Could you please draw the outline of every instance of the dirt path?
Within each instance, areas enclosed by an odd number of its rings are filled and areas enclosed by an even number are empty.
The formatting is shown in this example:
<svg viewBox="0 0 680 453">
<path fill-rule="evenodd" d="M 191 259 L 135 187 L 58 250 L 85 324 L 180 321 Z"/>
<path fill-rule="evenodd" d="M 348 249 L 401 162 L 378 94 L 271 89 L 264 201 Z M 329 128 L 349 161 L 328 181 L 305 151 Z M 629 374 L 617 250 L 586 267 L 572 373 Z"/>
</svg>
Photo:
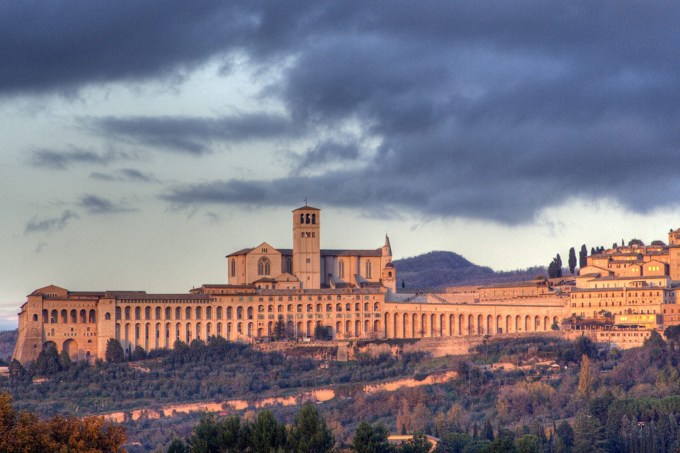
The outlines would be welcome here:
<svg viewBox="0 0 680 453">
<path fill-rule="evenodd" d="M 236 411 L 244 410 L 249 408 L 258 409 L 274 406 L 290 406 L 303 404 L 307 402 L 324 402 L 336 398 L 336 391 L 331 386 L 298 393 L 294 395 L 275 397 L 270 397 L 252 400 L 238 399 L 232 399 L 219 402 L 202 402 L 166 405 L 158 409 L 140 409 L 102 414 L 106 419 L 120 423 L 128 419 L 137 420 L 141 418 L 157 419 L 163 417 L 171 417 L 176 415 L 202 411 L 211 412 L 218 412 L 231 410 Z M 421 380 L 416 380 L 412 378 L 406 378 L 374 384 L 366 384 L 361 391 L 368 394 L 385 391 L 392 392 L 402 388 L 408 388 L 443 383 L 457 377 L 456 371 L 447 371 L 432 374 Z"/>
</svg>

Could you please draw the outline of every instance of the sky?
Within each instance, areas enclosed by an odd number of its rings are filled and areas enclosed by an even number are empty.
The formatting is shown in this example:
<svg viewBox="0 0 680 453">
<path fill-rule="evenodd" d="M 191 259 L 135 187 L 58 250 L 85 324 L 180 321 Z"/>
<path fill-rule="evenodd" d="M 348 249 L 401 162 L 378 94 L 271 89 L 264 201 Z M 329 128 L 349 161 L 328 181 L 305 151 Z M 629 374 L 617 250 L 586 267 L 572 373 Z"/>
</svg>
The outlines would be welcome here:
<svg viewBox="0 0 680 453">
<path fill-rule="evenodd" d="M 322 248 L 378 248 L 389 233 L 395 260 L 435 250 L 453 250 L 475 263 L 503 271 L 548 263 L 559 252 L 565 262 L 570 247 L 607 245 L 634 238 L 666 241 L 668 229 L 680 227 L 680 26 L 680 7 L 676 2 L 582 1 L 292 1 L 54 1 L 0 3 L 0 253 L 0 328 L 14 328 L 20 306 L 31 291 L 51 283 L 73 290 L 145 290 L 149 292 L 185 292 L 197 285 L 227 282 L 225 254 L 266 241 L 279 248 L 291 248 L 292 210 L 307 203 L 322 209 Z"/>
</svg>

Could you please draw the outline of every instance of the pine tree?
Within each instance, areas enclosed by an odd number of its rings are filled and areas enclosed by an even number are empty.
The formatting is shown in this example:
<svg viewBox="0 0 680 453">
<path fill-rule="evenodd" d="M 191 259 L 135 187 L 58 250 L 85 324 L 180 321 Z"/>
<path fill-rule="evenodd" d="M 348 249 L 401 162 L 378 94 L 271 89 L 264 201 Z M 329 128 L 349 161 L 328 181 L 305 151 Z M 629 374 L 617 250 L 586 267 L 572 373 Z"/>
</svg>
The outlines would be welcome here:
<svg viewBox="0 0 680 453">
<path fill-rule="evenodd" d="M 274 326 L 273 335 L 275 340 L 279 340 L 283 339 L 286 335 L 286 325 L 284 320 L 282 316 L 280 316 L 276 322 Z"/>
<path fill-rule="evenodd" d="M 590 360 L 587 355 L 583 354 L 581 360 L 581 367 L 579 375 L 578 387 L 578 391 L 581 395 L 587 399 L 589 398 L 592 392 L 593 388 L 593 379 L 591 365 Z"/>
<path fill-rule="evenodd" d="M 307 402 L 298 412 L 295 416 L 293 424 L 290 429 L 289 436 L 289 447 L 288 451 L 299 453 L 322 453 L 331 451 L 335 443 L 332 431 L 327 426 L 325 421 L 318 412 L 314 405 Z"/>
</svg>

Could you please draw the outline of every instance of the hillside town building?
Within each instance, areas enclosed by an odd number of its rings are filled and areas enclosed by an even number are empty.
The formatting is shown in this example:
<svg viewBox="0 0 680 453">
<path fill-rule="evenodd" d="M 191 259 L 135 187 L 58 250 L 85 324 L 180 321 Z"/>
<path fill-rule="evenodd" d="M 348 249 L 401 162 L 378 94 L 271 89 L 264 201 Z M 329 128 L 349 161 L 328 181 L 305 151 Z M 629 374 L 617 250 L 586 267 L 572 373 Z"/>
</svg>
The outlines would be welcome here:
<svg viewBox="0 0 680 453">
<path fill-rule="evenodd" d="M 177 339 L 185 342 L 219 335 L 231 341 L 255 341 L 272 336 L 277 323 L 283 322 L 290 335 L 299 338 L 312 337 L 320 325 L 336 340 L 516 334 L 559 330 L 567 317 L 597 318 L 609 313 L 624 328 L 658 328 L 668 322 L 680 323 L 673 275 L 680 274 L 680 230 L 672 231 L 670 244 L 615 249 L 590 257 L 581 275 L 568 282 L 540 279 L 532 281 L 479 287 L 449 288 L 445 293 L 409 294 L 397 292 L 397 278 L 389 236 L 377 249 L 321 249 L 321 210 L 307 205 L 292 211 L 293 249 L 278 248 L 266 242 L 227 255 L 227 284 L 206 284 L 182 294 L 148 294 L 142 291 L 72 291 L 52 285 L 38 289 L 29 294 L 19 313 L 19 336 L 13 357 L 23 363 L 34 360 L 42 349 L 51 344 L 78 360 L 104 358 L 107 341 L 117 339 L 128 353 L 139 347 L 149 350 L 172 347 Z M 636 337 L 620 336 L 621 346 L 637 345 Z M 608 333 L 610 343 L 618 331 L 614 329 Z"/>
</svg>

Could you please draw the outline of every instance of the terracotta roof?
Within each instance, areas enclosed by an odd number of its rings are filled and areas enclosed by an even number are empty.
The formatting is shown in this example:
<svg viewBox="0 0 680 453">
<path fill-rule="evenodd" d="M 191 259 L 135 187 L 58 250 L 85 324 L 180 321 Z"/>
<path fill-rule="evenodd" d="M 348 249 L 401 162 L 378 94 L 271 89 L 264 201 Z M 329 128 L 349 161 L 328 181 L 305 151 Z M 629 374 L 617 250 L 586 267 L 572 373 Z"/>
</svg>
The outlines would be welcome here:
<svg viewBox="0 0 680 453">
<path fill-rule="evenodd" d="M 378 257 L 382 256 L 382 251 L 379 247 L 378 249 L 350 249 L 346 250 L 338 249 L 323 249 L 320 251 L 322 256 L 369 256 Z"/>
<path fill-rule="evenodd" d="M 293 212 L 295 212 L 301 210 L 311 210 L 320 211 L 321 209 L 306 205 L 298 208 L 292 211 Z"/>
</svg>

